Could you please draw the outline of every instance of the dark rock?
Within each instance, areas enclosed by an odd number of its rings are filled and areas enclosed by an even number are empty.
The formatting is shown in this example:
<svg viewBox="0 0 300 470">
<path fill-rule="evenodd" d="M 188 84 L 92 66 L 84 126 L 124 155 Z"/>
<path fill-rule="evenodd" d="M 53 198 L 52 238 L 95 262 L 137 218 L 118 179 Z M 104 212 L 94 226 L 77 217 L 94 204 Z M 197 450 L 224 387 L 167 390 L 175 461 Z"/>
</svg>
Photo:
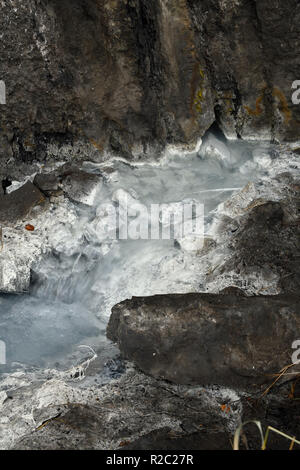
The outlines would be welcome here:
<svg viewBox="0 0 300 470">
<path fill-rule="evenodd" d="M 300 6 L 297 0 L 275 3 L 271 0 L 248 0 L 230 1 L 208 0 L 189 0 L 191 15 L 196 34 L 195 39 L 199 55 L 204 53 L 204 61 L 211 87 L 215 90 L 215 113 L 220 126 L 228 136 L 244 138 L 258 136 L 277 139 L 296 140 L 299 129 L 299 119 L 300 107 L 292 103 L 291 85 L 300 73 L 300 65 L 296 58 L 296 45 L 299 35 L 299 24 Z M 292 59 L 292 49 L 295 55 Z"/>
<path fill-rule="evenodd" d="M 3 193 L 6 194 L 7 192 L 7 188 L 11 186 L 12 184 L 12 183 L 11 179 L 6 177 L 2 181 L 2 185 Z"/>
<path fill-rule="evenodd" d="M 246 296 L 244 291 L 241 289 L 235 286 L 230 286 L 223 289 L 219 292 L 219 294 L 226 295 L 232 295 L 245 297 Z"/>
<path fill-rule="evenodd" d="M 242 398 L 242 411 L 241 421 L 245 423 L 253 420 L 260 421 L 265 433 L 269 425 L 275 429 L 286 434 L 291 437 L 296 437 L 299 441 L 300 431 L 300 407 L 299 400 L 300 392 L 299 385 L 299 380 L 296 380 L 279 387 L 274 386 L 265 397 L 261 395 L 255 398 L 254 396 L 246 396 Z M 267 442 L 266 450 L 288 450 L 291 444 L 291 441 L 271 430 Z M 260 449 L 261 441 L 258 429 L 254 424 L 249 424 L 244 427 L 244 431 L 249 449 Z M 295 443 L 294 450 L 300 450 L 300 446 Z M 245 448 L 241 439 L 241 449 Z"/>
<path fill-rule="evenodd" d="M 155 0 L 106 1 L 78 0 L 75 4 L 65 0 L 44 1 L 26 0 L 19 6 L 7 4 L 2 7 L 1 25 L 6 34 L 1 43 L 1 54 L 0 76 L 7 86 L 7 106 L 2 106 L 2 119 L 3 127 L 1 137 L 2 158 L 13 157 L 16 161 L 31 163 L 34 159 L 43 160 L 50 158 L 69 159 L 97 158 L 106 148 L 131 158 L 138 143 L 138 153 L 143 154 L 149 144 L 155 143 L 160 150 L 167 141 L 187 142 L 198 139 L 214 120 L 211 91 L 206 77 L 202 80 L 194 47 L 194 34 L 187 5 L 182 2 L 163 6 Z M 194 111 L 194 99 L 200 83 L 208 87 L 203 92 L 202 113 Z"/>
<path fill-rule="evenodd" d="M 18 189 L 6 195 L 0 196 L 0 223 L 5 224 L 9 223 L 13 223 L 23 218 L 28 215 L 33 207 L 43 202 L 44 201 L 44 197 L 37 187 L 30 182 L 28 182 L 22 186 Z"/>
<path fill-rule="evenodd" d="M 228 448 L 230 434 L 228 423 L 234 424 L 239 410 L 239 396 L 230 391 L 204 390 L 199 387 L 192 388 L 183 386 L 179 387 L 153 378 L 133 370 L 123 375 L 121 379 L 113 381 L 104 386 L 90 389 L 85 398 L 78 389 L 79 396 L 69 402 L 57 401 L 63 405 L 34 408 L 33 415 L 38 427 L 34 430 L 25 429 L 25 433 L 13 443 L 13 449 L 75 449 L 79 450 L 94 449 L 114 449 L 123 450 L 144 448 L 173 449 L 175 444 L 185 449 L 210 448 Z M 224 399 L 231 409 L 231 414 L 222 412 L 221 405 Z M 21 391 L 15 391 L 14 402 L 19 399 Z M 13 402 L 5 404 L 13 409 Z M 22 396 L 24 402 L 24 392 Z"/>
<path fill-rule="evenodd" d="M 19 4 L 8 2 L 2 5 L 1 28 L 6 33 L 1 42 L 0 78 L 5 81 L 7 90 L 6 105 L 1 107 L 0 157 L 3 177 L 9 168 L 15 173 L 20 167 L 25 172 L 34 160 L 56 159 L 63 160 L 101 159 L 105 148 L 129 157 L 140 158 L 152 149 L 161 150 L 166 143 L 182 143 L 195 142 L 216 119 L 227 135 L 234 136 L 297 140 L 299 135 L 300 107 L 292 103 L 292 83 L 300 77 L 298 49 L 300 6 L 297 0 L 283 2 L 246 0 L 233 1 L 205 0 L 174 1 L 140 0 L 110 0 L 105 2 L 90 0 L 77 0 L 76 4 L 67 0 L 25 0 Z"/>
<path fill-rule="evenodd" d="M 66 196 L 75 201 L 89 204 L 89 200 L 91 193 L 96 186 L 99 185 L 102 180 L 100 175 L 88 173 L 78 168 L 77 166 L 67 164 L 50 173 L 40 173 L 35 176 L 34 183 L 47 197 L 56 196 L 65 193 Z"/>
<path fill-rule="evenodd" d="M 124 450 L 179 450 L 233 450 L 230 441 L 231 436 L 226 433 L 205 431 L 192 433 L 188 435 L 184 435 L 176 434 L 168 429 L 158 429 L 148 434 L 144 435 L 135 441 L 128 444 L 123 447 Z"/>
<path fill-rule="evenodd" d="M 48 197 L 52 195 L 56 194 L 60 187 L 60 179 L 57 173 L 58 172 L 52 172 L 50 173 L 40 173 L 36 175 L 33 182 L 39 189 L 42 192 Z"/>
<path fill-rule="evenodd" d="M 299 193 L 295 185 L 292 185 L 293 193 L 289 194 L 289 197 L 279 202 L 274 202 L 270 201 L 256 206 L 240 219 L 240 227 L 238 233 L 233 233 L 231 242 L 234 253 L 230 260 L 223 265 L 222 272 L 229 272 L 238 268 L 241 274 L 245 273 L 252 269 L 257 271 L 261 268 L 267 268 L 279 275 L 280 280 L 279 284 L 283 292 L 299 293 L 300 289 L 300 266 L 299 262 L 300 250 L 300 244 Z"/>
<path fill-rule="evenodd" d="M 233 295 L 195 294 L 178 295 L 174 294 L 135 298 L 120 303 L 113 308 L 107 331 L 108 338 L 117 343 L 123 355 L 132 361 L 146 373 L 180 384 L 219 384 L 240 387 L 248 387 L 268 382 L 271 374 L 277 373 L 291 362 L 292 344 L 299 336 L 300 330 L 299 298 L 291 296 L 274 296 L 244 297 Z"/>
<path fill-rule="evenodd" d="M 102 181 L 101 176 L 94 174 L 88 173 L 77 168 L 66 168 L 64 166 L 60 172 L 61 187 L 64 192 L 70 199 L 90 205 L 93 203 L 93 198 L 90 199 L 91 194 L 93 191 Z"/>
</svg>

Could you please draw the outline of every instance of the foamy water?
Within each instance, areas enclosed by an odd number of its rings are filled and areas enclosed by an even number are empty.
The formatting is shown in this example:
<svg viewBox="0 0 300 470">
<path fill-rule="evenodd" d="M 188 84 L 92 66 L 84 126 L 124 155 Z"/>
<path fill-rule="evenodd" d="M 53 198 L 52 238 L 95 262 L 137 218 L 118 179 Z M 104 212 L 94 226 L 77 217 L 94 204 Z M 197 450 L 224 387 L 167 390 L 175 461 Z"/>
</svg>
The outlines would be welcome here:
<svg viewBox="0 0 300 470">
<path fill-rule="evenodd" d="M 8 372 L 23 367 L 48 367 L 63 369 L 79 358 L 77 352 L 79 344 L 86 344 L 98 351 L 98 355 L 106 354 L 110 347 L 105 337 L 105 330 L 112 306 L 125 299 L 135 296 L 169 293 L 197 292 L 202 290 L 203 274 L 201 263 L 194 252 L 185 251 L 175 240 L 106 240 L 98 226 L 107 222 L 100 209 L 105 204 L 118 205 L 125 194 L 132 200 L 148 207 L 152 204 L 164 203 L 171 205 L 188 199 L 204 205 L 206 231 L 211 226 L 218 206 L 249 182 L 267 174 L 273 164 L 270 144 L 236 141 L 225 142 L 211 134 L 205 137 L 199 151 L 195 153 L 169 155 L 159 164 L 140 164 L 135 166 L 120 160 L 115 160 L 105 164 L 104 178 L 93 195 L 92 207 L 74 203 L 72 209 L 76 215 L 76 222 L 60 221 L 58 207 L 50 216 L 58 218 L 53 251 L 33 266 L 33 283 L 31 293 L 22 296 L 0 295 L 0 338 L 7 343 L 7 366 L 0 366 L 0 371 Z M 103 166 L 86 162 L 85 169 L 90 172 L 102 174 Z"/>
</svg>

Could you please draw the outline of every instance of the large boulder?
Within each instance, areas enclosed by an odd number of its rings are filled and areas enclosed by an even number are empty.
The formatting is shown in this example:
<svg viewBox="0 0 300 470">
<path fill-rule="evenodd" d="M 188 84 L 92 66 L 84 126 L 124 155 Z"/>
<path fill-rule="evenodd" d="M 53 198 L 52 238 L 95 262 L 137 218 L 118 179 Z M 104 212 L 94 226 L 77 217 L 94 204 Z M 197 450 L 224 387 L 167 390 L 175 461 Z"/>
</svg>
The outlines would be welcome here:
<svg viewBox="0 0 300 470">
<path fill-rule="evenodd" d="M 122 302 L 113 308 L 107 331 L 108 338 L 117 343 L 123 355 L 132 361 L 146 373 L 180 384 L 219 384 L 240 387 L 261 384 L 270 380 L 270 375 L 278 373 L 283 367 L 291 364 L 292 343 L 300 337 L 300 304 L 299 297 L 287 296 L 268 296 L 248 297 L 232 294 L 175 294 L 136 298 Z"/>
</svg>

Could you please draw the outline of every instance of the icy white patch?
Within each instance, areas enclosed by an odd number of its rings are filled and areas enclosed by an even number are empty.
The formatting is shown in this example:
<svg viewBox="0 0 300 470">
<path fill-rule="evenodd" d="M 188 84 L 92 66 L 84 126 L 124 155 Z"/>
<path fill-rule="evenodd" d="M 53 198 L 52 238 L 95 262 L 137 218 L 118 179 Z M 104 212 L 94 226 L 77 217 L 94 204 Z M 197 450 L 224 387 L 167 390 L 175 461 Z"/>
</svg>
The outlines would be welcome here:
<svg viewBox="0 0 300 470">
<path fill-rule="evenodd" d="M 184 251 L 191 252 L 196 252 L 202 249 L 203 248 L 204 238 L 197 236 L 190 235 L 183 238 L 181 238 L 177 239 L 178 242 L 180 246 Z"/>
<path fill-rule="evenodd" d="M 3 405 L 3 404 L 7 398 L 7 395 L 5 391 L 1 391 L 0 394 L 0 411 L 1 409 Z"/>
<path fill-rule="evenodd" d="M 192 145 L 167 145 L 165 152 L 166 155 L 176 155 L 181 154 L 183 153 L 188 155 L 191 154 L 197 154 L 199 151 L 201 147 L 202 143 L 202 139 L 199 139 L 194 146 Z"/>
<path fill-rule="evenodd" d="M 206 140 L 202 147 L 202 151 L 205 156 L 218 159 L 224 162 L 231 163 L 232 161 L 232 155 L 229 149 L 224 142 L 220 141 L 219 139 L 212 135 L 209 135 Z"/>
<path fill-rule="evenodd" d="M 213 293 L 217 293 L 227 287 L 237 287 L 244 291 L 248 296 L 257 295 L 276 295 L 280 293 L 280 288 L 278 287 L 279 277 L 276 273 L 269 271 L 257 268 L 255 272 L 244 273 L 242 276 L 233 271 L 226 272 L 226 274 L 218 275 L 211 281 L 206 283 L 206 290 Z"/>
<path fill-rule="evenodd" d="M 95 203 L 97 193 L 98 189 L 96 185 L 94 188 L 92 188 L 91 192 L 84 197 L 82 199 L 82 203 L 87 204 L 85 205 L 93 206 Z"/>
<path fill-rule="evenodd" d="M 27 183 L 28 181 L 33 182 L 35 175 L 36 174 L 34 174 L 27 177 L 22 181 L 21 182 L 17 181 L 12 181 L 11 187 L 10 185 L 6 190 L 8 194 L 18 189 Z"/>
<path fill-rule="evenodd" d="M 76 217 L 74 210 L 68 201 L 64 201 L 57 207 L 53 206 L 48 213 L 40 209 L 28 219 L 21 221 L 13 227 L 2 227 L 2 233 L 3 247 L 0 253 L 0 282 L 1 290 L 9 293 L 28 291 L 30 282 L 30 272 L 32 263 L 41 257 L 41 255 L 63 246 L 68 254 L 73 244 L 71 228 L 74 224 Z M 25 226 L 29 222 L 36 229 L 32 232 L 26 231 Z"/>
<path fill-rule="evenodd" d="M 28 386 L 14 392 L 13 400 L 6 400 L 2 406 L 0 418 L 0 449 L 11 449 L 20 438 L 38 431 L 53 418 L 64 415 L 71 405 L 92 407 L 96 409 L 100 406 L 102 401 L 106 403 L 103 419 L 107 431 L 105 436 L 99 436 L 98 449 L 114 449 L 118 447 L 120 440 L 115 438 L 115 425 L 120 419 L 119 393 L 121 389 L 123 394 L 122 409 L 122 419 L 132 423 L 134 427 L 131 433 L 131 439 L 133 440 L 156 429 L 167 427 L 180 431 L 180 421 L 168 414 L 167 410 L 163 413 L 155 411 L 148 402 L 134 404 L 134 393 L 142 385 L 153 390 L 157 387 L 168 387 L 168 392 L 184 399 L 197 397 L 201 406 L 209 411 L 214 416 L 220 416 L 226 420 L 229 433 L 234 431 L 238 424 L 242 411 L 242 407 L 239 395 L 228 388 L 216 387 L 192 387 L 171 385 L 156 380 L 128 368 L 125 374 L 119 379 L 102 387 L 86 381 L 75 384 L 59 378 L 55 378 Z M 145 412 L 145 405 L 150 407 L 144 420 L 138 419 L 140 412 Z M 222 410 L 224 403 L 227 407 L 226 412 Z M 107 402 L 110 406 L 107 410 Z"/>
<path fill-rule="evenodd" d="M 299 140 L 294 142 L 293 142 L 289 144 L 289 146 L 292 150 L 299 149 L 300 147 L 300 142 Z"/>
</svg>

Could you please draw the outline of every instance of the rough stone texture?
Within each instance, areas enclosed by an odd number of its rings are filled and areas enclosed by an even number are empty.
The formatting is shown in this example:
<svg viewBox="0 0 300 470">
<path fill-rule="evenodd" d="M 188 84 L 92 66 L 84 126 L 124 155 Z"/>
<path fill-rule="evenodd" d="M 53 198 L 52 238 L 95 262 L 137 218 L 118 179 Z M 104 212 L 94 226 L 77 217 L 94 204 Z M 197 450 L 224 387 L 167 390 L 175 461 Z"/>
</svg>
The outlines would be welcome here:
<svg viewBox="0 0 300 470">
<path fill-rule="evenodd" d="M 21 180 L 39 169 L 39 161 L 104 160 L 106 150 L 134 159 L 159 153 L 167 143 L 193 144 L 215 120 L 229 137 L 299 140 L 300 107 L 291 103 L 292 82 L 300 78 L 299 49 L 300 4 L 294 0 L 138 0 L 1 0 L 0 80 L 6 80 L 7 105 L 1 106 L 0 135 L 0 179 L 10 176 Z M 171 306 L 172 319 L 168 306 L 162 321 L 163 301 L 150 312 L 146 330 L 129 330 L 129 351 L 146 371 L 175 380 L 199 381 L 208 380 L 247 386 L 269 379 L 262 374 L 276 372 L 290 361 L 291 342 L 298 338 L 299 326 L 298 312 L 290 312 L 295 304 L 291 293 L 299 292 L 298 229 L 299 186 L 288 178 L 277 180 L 278 187 L 287 186 L 286 200 L 269 198 L 270 188 L 259 201 L 257 187 L 247 204 L 241 208 L 237 197 L 231 201 L 238 217 L 229 215 L 223 231 L 231 231 L 226 248 L 231 252 L 213 272 L 208 288 L 223 287 L 220 276 L 227 275 L 231 283 L 235 273 L 239 281 L 248 282 L 247 294 L 276 289 L 290 293 L 290 297 L 245 298 L 235 288 L 224 291 L 217 301 L 202 302 L 216 313 L 217 323 L 211 322 L 211 312 L 201 318 L 206 334 L 199 330 L 198 310 L 182 307 L 178 315 L 178 296 Z M 211 407 L 215 395 L 200 387 L 179 387 L 136 372 L 102 390 L 98 385 L 89 386 L 83 391 L 60 380 L 36 384 L 21 373 L 8 378 L 7 391 L 0 395 L 0 438 L 2 447 L 29 448 L 154 448 L 162 438 L 165 449 L 177 446 L 227 446 L 227 420 L 235 427 L 241 416 L 239 397 L 221 392 Z M 50 239 L 55 236 L 55 220 L 36 216 L 32 221 L 37 228 L 34 233 L 25 233 L 23 220 L 16 229 L 4 229 L 5 244 L 0 256 L 0 290 L 18 293 L 29 288 L 31 264 L 48 244 L 46 236 L 50 223 Z M 26 217 L 41 194 L 29 183 L 19 192 L 0 198 L 0 215 L 5 223 Z M 278 403 L 262 412 L 265 422 L 299 436 L 299 405 L 292 401 L 282 407 Z M 86 188 L 86 175 L 66 175 L 64 193 L 74 200 Z M 133 310 L 132 318 L 113 313 L 110 336 L 115 339 L 124 332 L 136 314 Z M 55 178 L 42 176 L 34 182 L 48 195 L 55 196 L 61 189 Z M 223 402 L 230 405 L 231 413 L 221 415 Z M 11 392 L 13 380 L 19 381 L 19 391 Z M 178 325 L 184 329 L 188 321 L 192 329 L 176 331 Z M 70 212 L 67 206 L 62 212 L 66 221 Z M 170 321 L 169 329 L 161 328 Z M 168 359 L 174 354 L 174 363 Z"/>
<path fill-rule="evenodd" d="M 70 239 L 69 227 L 75 222 L 76 218 L 73 205 L 69 199 L 62 199 L 57 207 L 49 202 L 36 186 L 29 182 L 20 188 L 3 197 L 4 204 L 0 210 L 0 216 L 1 240 L 0 263 L 0 292 L 11 293 L 22 293 L 29 290 L 31 279 L 31 266 L 43 256 L 58 247 L 60 243 L 56 233 L 67 233 L 66 241 Z M 28 223 L 34 227 L 34 231 L 25 230 Z M 75 243 L 71 238 L 70 244 Z"/>
<path fill-rule="evenodd" d="M 88 205 L 92 205 L 94 201 L 94 196 L 96 192 L 100 187 L 102 179 L 100 175 L 88 173 L 79 169 L 79 167 L 70 164 L 66 164 L 56 170 L 49 173 L 38 173 L 35 177 L 33 182 L 46 196 L 51 197 L 59 196 L 64 193 L 68 197 L 74 201 L 84 203 Z"/>
<path fill-rule="evenodd" d="M 49 173 L 39 173 L 34 177 L 34 181 L 33 182 L 36 187 L 48 197 L 55 195 L 60 191 L 60 181 L 59 177 L 56 172 L 53 172 Z"/>
<path fill-rule="evenodd" d="M 225 432 L 223 433 L 216 430 L 213 432 L 209 431 L 195 432 L 188 435 L 182 434 L 184 435 L 173 433 L 168 429 L 159 429 L 152 432 L 141 437 L 135 441 L 124 446 L 124 450 L 171 450 L 178 451 L 179 449 L 188 451 L 197 450 L 232 450 L 229 434 Z"/>
<path fill-rule="evenodd" d="M 282 291 L 294 293 L 299 293 L 300 289 L 299 245 L 300 235 L 299 219 L 286 220 L 284 208 L 290 210 L 290 205 L 284 207 L 284 203 L 274 202 L 267 202 L 253 208 L 247 216 L 242 220 L 238 231 L 233 236 L 232 245 L 234 249 L 234 256 L 223 267 L 221 271 L 229 271 L 233 268 L 242 272 L 251 270 L 255 271 L 268 268 L 279 274 L 279 285 Z"/>
<path fill-rule="evenodd" d="M 161 381 L 128 368 L 120 378 L 102 386 L 87 379 L 80 383 L 71 383 L 66 380 L 49 379 L 42 383 L 30 384 L 29 374 L 20 373 L 7 378 L 7 392 L 0 394 L 0 449 L 52 450 L 66 449 L 147 450 L 201 450 L 229 449 L 233 438 L 233 434 L 240 421 L 244 422 L 250 419 L 260 420 L 264 433 L 269 425 L 292 436 L 299 436 L 299 393 L 299 380 L 291 397 L 290 384 L 274 387 L 263 397 L 261 392 L 250 394 L 239 394 L 230 390 L 217 387 L 209 388 L 180 386 Z M 259 450 L 261 443 L 257 428 L 253 425 L 248 425 L 245 429 L 249 448 Z M 268 441 L 267 448 L 287 450 L 290 444 L 286 439 L 271 432 Z M 241 441 L 241 448 L 245 447 Z"/>
<path fill-rule="evenodd" d="M 94 202 L 94 196 L 96 192 L 100 187 L 101 179 L 98 175 L 90 174 L 80 170 L 76 169 L 70 169 L 69 171 L 65 170 L 62 175 L 62 189 L 66 195 L 66 196 L 75 201 L 83 203 L 91 206 Z"/>
<path fill-rule="evenodd" d="M 232 295 L 196 294 L 177 294 L 135 298 L 122 302 L 113 308 L 107 331 L 108 338 L 116 342 L 124 356 L 133 361 L 146 373 L 180 384 L 222 384 L 238 387 L 264 383 L 270 379 L 270 374 L 275 374 L 291 362 L 291 344 L 298 338 L 300 329 L 299 298 L 291 296 L 278 296 L 244 297 Z"/>
<path fill-rule="evenodd" d="M 158 448 L 173 448 L 175 441 L 194 448 L 212 446 L 228 447 L 230 437 L 238 422 L 241 412 L 239 395 L 229 389 L 178 386 L 152 378 L 132 369 L 127 369 L 120 379 L 111 381 L 106 386 L 101 386 L 93 380 L 77 383 L 54 379 L 28 386 L 8 392 L 1 409 L 0 424 L 0 448 L 21 449 L 81 449 L 116 449 L 121 450 L 140 448 L 140 441 L 148 440 L 148 446 L 155 435 L 164 437 L 164 442 L 158 443 Z M 224 403 L 230 407 L 230 412 L 221 411 Z M 222 435 L 222 441 L 217 440 Z"/>
<path fill-rule="evenodd" d="M 1 125 L 2 131 L 2 156 L 5 160 L 30 161 L 34 159 L 57 158 L 86 157 L 99 159 L 105 147 L 128 156 L 143 153 L 149 143 L 156 142 L 161 147 L 167 141 L 189 142 L 198 139 L 214 120 L 209 86 L 204 93 L 203 112 L 199 115 L 194 112 L 193 98 L 201 78 L 198 72 L 198 63 L 194 48 L 194 35 L 187 6 L 184 1 L 165 2 L 138 0 L 79 0 L 71 3 L 67 0 L 13 0 L 2 4 L 1 27 L 6 32 L 1 42 L 0 76 L 7 84 L 7 105 L 2 107 Z"/>
<path fill-rule="evenodd" d="M 270 392 L 263 397 L 260 395 L 257 400 L 255 396 L 246 396 L 241 399 L 243 410 L 241 421 L 245 423 L 252 420 L 259 420 L 262 425 L 263 432 L 266 432 L 267 427 L 270 426 L 292 437 L 300 435 L 300 409 L 299 402 L 300 394 L 299 380 L 277 387 L 273 387 Z M 267 443 L 267 450 L 289 450 L 291 441 L 277 434 L 273 431 L 270 431 Z M 249 424 L 244 427 L 247 445 L 249 449 L 260 449 L 261 445 L 261 441 L 257 427 L 253 424 Z M 246 449 L 245 444 L 241 438 L 240 449 Z M 293 450 L 300 450 L 300 446 L 296 444 Z"/>
<path fill-rule="evenodd" d="M 28 182 L 22 186 L 18 189 L 6 195 L 0 196 L 0 223 L 5 225 L 12 224 L 28 215 L 33 207 L 43 202 L 45 199 L 43 195 L 36 186 L 31 183 L 32 182 Z"/>
<path fill-rule="evenodd" d="M 227 135 L 297 140 L 299 136 L 300 107 L 291 103 L 292 83 L 300 77 L 300 64 L 297 58 L 300 18 L 300 6 L 297 0 L 262 0 L 258 2 L 253 0 L 100 0 L 10 0 L 1 2 L 1 29 L 4 33 L 1 39 L 0 79 L 6 82 L 7 104 L 1 106 L 0 141 L 1 175 L 16 174 L 18 169 L 26 173 L 26 164 L 38 160 L 103 159 L 105 149 L 137 158 L 163 148 L 166 143 L 194 143 L 216 119 Z"/>
<path fill-rule="evenodd" d="M 288 139 L 297 139 L 299 135 L 299 107 L 292 104 L 291 98 L 292 94 L 291 85 L 300 73 L 297 49 L 299 37 L 299 24 L 300 6 L 297 0 L 280 1 L 266 0 L 206 0 L 199 2 L 195 0 L 189 0 L 193 21 L 197 32 L 196 37 L 198 49 L 205 52 L 205 62 L 210 78 L 210 82 L 215 94 L 216 115 L 227 135 L 232 137 L 255 138 L 259 136 L 267 138 Z"/>
<path fill-rule="evenodd" d="M 216 236 L 222 239 L 224 256 L 222 262 L 206 277 L 206 286 L 208 291 L 212 291 L 214 286 L 218 286 L 221 291 L 224 282 L 230 282 L 251 294 L 278 293 L 291 293 L 298 294 L 300 287 L 300 269 L 299 265 L 300 247 L 300 220 L 299 215 L 300 199 L 299 194 L 300 186 L 297 172 L 291 173 L 285 172 L 276 175 L 273 179 L 255 184 L 249 184 L 241 191 L 225 202 L 220 210 L 225 215 L 223 219 L 221 215 L 216 231 Z M 253 280 L 249 291 L 247 286 Z"/>
</svg>

